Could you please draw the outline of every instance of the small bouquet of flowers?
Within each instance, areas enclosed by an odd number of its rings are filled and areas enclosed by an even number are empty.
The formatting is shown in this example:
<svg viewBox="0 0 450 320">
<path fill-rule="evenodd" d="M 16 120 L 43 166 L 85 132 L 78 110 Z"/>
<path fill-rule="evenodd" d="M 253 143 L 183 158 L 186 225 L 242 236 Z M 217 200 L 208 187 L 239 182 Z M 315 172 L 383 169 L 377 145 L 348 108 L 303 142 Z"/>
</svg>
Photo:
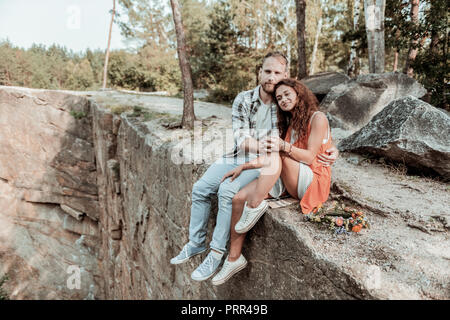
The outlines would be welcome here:
<svg viewBox="0 0 450 320">
<path fill-rule="evenodd" d="M 335 201 L 329 208 L 325 208 L 321 204 L 310 213 L 305 215 L 306 220 L 312 222 L 328 224 L 330 230 L 334 231 L 335 234 L 347 234 L 351 232 L 360 232 L 364 228 L 370 228 L 369 223 L 363 212 L 356 209 L 345 206 L 345 204 L 340 205 Z"/>
</svg>

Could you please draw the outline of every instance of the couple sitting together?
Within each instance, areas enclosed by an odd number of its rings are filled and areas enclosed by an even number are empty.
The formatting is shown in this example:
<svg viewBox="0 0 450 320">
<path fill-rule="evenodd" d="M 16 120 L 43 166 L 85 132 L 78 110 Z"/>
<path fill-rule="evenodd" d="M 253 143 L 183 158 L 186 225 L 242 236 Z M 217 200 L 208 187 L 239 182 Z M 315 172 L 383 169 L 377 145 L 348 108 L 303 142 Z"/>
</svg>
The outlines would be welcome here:
<svg viewBox="0 0 450 320">
<path fill-rule="evenodd" d="M 318 101 L 312 92 L 296 79 L 288 79 L 288 62 L 284 55 L 276 52 L 265 55 L 259 74 L 260 85 L 253 90 L 242 92 L 235 99 L 232 108 L 232 124 L 235 141 L 235 148 L 233 152 L 225 155 L 214 162 L 194 185 L 192 192 L 192 202 L 189 232 L 189 241 L 177 256 L 171 259 L 171 264 L 180 264 L 207 250 L 205 242 L 212 196 L 218 194 L 218 212 L 209 252 L 205 259 L 191 275 L 193 280 L 201 281 L 206 280 L 215 275 L 211 280 L 214 285 L 221 285 L 248 264 L 241 252 L 246 233 L 252 228 L 268 208 L 267 198 L 277 198 L 287 193 L 295 199 L 299 199 L 302 212 L 306 214 L 327 200 L 330 191 L 331 173 L 330 165 L 337 159 L 338 150 L 332 143 L 327 117 L 318 110 Z M 216 275 L 226 250 L 228 240 L 230 240 L 229 252 L 220 271 Z"/>
</svg>

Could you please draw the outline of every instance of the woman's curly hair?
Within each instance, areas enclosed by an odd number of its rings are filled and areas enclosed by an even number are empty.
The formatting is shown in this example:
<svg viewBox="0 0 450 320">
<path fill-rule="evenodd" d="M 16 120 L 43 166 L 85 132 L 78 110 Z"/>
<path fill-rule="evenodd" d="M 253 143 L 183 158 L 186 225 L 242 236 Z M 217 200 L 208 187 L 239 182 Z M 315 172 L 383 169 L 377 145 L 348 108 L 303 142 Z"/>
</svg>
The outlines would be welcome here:
<svg viewBox="0 0 450 320">
<path fill-rule="evenodd" d="M 312 91 L 299 81 L 291 78 L 289 79 L 284 79 L 277 83 L 274 89 L 273 94 L 274 99 L 277 103 L 278 123 L 278 127 L 281 139 L 285 139 L 288 127 L 292 122 L 292 127 L 298 135 L 298 139 L 306 145 L 307 141 L 307 132 L 309 120 L 314 112 L 319 110 L 319 103 Z M 290 86 L 297 94 L 297 103 L 292 112 L 283 111 L 280 107 L 276 98 L 276 90 L 283 85 Z"/>
</svg>

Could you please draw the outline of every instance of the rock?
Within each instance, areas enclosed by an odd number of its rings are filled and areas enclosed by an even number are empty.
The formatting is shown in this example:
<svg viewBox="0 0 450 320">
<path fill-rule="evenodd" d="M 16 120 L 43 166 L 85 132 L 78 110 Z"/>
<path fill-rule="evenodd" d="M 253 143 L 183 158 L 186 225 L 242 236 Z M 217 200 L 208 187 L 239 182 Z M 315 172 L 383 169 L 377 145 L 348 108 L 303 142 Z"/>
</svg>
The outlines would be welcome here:
<svg viewBox="0 0 450 320">
<path fill-rule="evenodd" d="M 350 80 L 348 76 L 342 73 L 334 72 L 324 72 L 308 76 L 302 79 L 301 82 L 307 86 L 316 96 L 320 101 L 326 96 L 333 87 L 346 82 Z"/>
<path fill-rule="evenodd" d="M 8 274 L 10 279 L 4 287 L 11 299 L 16 300 L 41 300 L 45 299 L 76 300 L 85 299 L 93 294 L 96 299 L 104 299 L 99 266 L 100 261 L 96 257 L 99 250 L 99 245 L 90 248 L 79 247 L 76 243 L 80 235 L 64 230 L 63 226 L 65 218 L 75 219 L 68 215 L 61 209 L 60 205 L 28 202 L 21 200 L 16 189 L 10 184 L 0 181 L 0 275 Z M 80 270 L 80 284 L 79 289 L 71 289 L 67 284 L 71 274 L 67 272 L 74 267 Z"/>
<path fill-rule="evenodd" d="M 331 133 L 333 140 L 334 143 L 336 144 L 343 139 L 346 138 L 352 134 L 353 132 L 349 130 L 345 130 L 340 128 L 333 128 L 332 126 L 331 131 Z"/>
<path fill-rule="evenodd" d="M 111 228 L 110 233 L 111 231 L 111 238 L 114 240 L 121 240 L 122 238 L 122 227 L 119 225 L 113 225 Z"/>
<path fill-rule="evenodd" d="M 27 201 L 47 203 L 62 203 L 72 208 L 85 213 L 96 219 L 98 212 L 95 154 L 93 149 L 92 118 L 90 114 L 91 102 L 83 97 L 55 91 L 0 86 L 0 151 L 0 177 L 7 180 L 15 187 L 24 191 L 24 197 Z"/>
<path fill-rule="evenodd" d="M 340 142 L 339 150 L 361 153 L 368 153 L 388 158 L 397 162 L 402 163 L 409 167 L 431 173 L 437 173 L 446 179 L 450 179 L 450 145 L 448 137 L 450 136 L 450 114 L 444 110 L 436 108 L 412 96 L 408 96 L 392 102 L 373 118 L 366 126 Z"/>
<path fill-rule="evenodd" d="M 338 127 L 355 131 L 359 129 L 369 122 L 372 117 L 383 109 L 388 104 L 392 101 L 409 95 L 419 98 L 426 94 L 426 90 L 415 80 L 402 73 L 387 73 L 383 74 L 371 74 L 361 75 L 354 79 L 336 86 L 331 89 L 320 105 L 321 110 L 326 112 L 332 127 Z"/>
<path fill-rule="evenodd" d="M 69 207 L 70 206 L 67 206 L 62 204 L 60 205 L 62 210 L 67 213 L 71 216 L 79 221 L 82 221 L 85 214 L 84 213 Z"/>
<path fill-rule="evenodd" d="M 69 215 L 64 216 L 63 229 L 69 231 L 82 235 L 94 236 L 98 236 L 98 230 L 97 223 L 88 218 L 84 219 L 81 221 L 78 220 Z"/>
<path fill-rule="evenodd" d="M 107 161 L 108 174 L 112 177 L 113 181 L 117 182 L 120 181 L 120 163 L 115 159 L 111 159 Z"/>
<path fill-rule="evenodd" d="M 208 90 L 204 89 L 199 89 L 201 90 L 194 90 L 193 95 L 194 95 L 194 99 L 203 99 L 207 98 L 209 94 Z"/>
</svg>

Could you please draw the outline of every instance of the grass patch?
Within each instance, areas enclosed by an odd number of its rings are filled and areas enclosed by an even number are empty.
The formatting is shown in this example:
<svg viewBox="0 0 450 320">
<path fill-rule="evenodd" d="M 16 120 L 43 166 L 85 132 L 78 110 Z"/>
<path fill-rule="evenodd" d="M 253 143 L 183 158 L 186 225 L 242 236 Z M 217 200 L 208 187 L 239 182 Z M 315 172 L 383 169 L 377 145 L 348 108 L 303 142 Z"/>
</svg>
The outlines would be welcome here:
<svg viewBox="0 0 450 320">
<path fill-rule="evenodd" d="M 79 111 L 72 110 L 71 112 L 70 110 L 70 115 L 71 115 L 76 119 L 78 120 L 86 117 L 87 115 L 87 113 L 82 111 L 77 112 Z"/>
<path fill-rule="evenodd" d="M 403 178 L 407 175 L 408 171 L 408 167 L 406 165 L 404 161 L 402 162 L 404 163 L 389 161 L 391 160 L 387 160 L 384 158 L 380 158 L 379 162 L 383 167 L 389 170 L 392 174 L 403 177 Z"/>
<path fill-rule="evenodd" d="M 129 112 L 128 117 L 138 118 L 145 122 L 155 120 L 161 120 L 165 122 L 181 122 L 181 116 L 179 116 L 164 112 L 158 112 L 150 110 L 142 106 L 138 105 L 133 105 L 129 106 L 116 104 L 114 105 L 110 105 L 104 106 L 109 109 L 113 114 L 120 115 L 125 112 Z"/>
<path fill-rule="evenodd" d="M 9 276 L 7 275 L 2 275 L 4 276 L 0 277 L 0 300 L 9 300 L 9 296 L 5 290 L 4 290 L 3 286 L 5 282 L 9 280 Z"/>
<path fill-rule="evenodd" d="M 128 106 L 120 105 L 110 105 L 106 107 L 114 114 L 117 115 L 123 114 L 121 113 L 126 112 L 132 110 L 132 107 Z"/>
<path fill-rule="evenodd" d="M 168 113 L 163 113 L 147 111 L 143 114 L 144 121 L 149 121 L 157 119 L 164 121 L 171 122 L 175 122 L 180 120 L 179 117 L 176 116 Z"/>
<path fill-rule="evenodd" d="M 132 107 L 133 109 L 133 113 L 129 116 L 134 117 L 138 117 L 142 115 L 143 113 L 143 108 L 142 106 L 138 106 L 136 105 Z"/>
<path fill-rule="evenodd" d="M 146 109 L 141 106 L 133 106 L 132 108 L 133 112 L 128 116 L 133 117 L 137 117 L 141 119 L 146 122 L 146 121 L 150 121 L 159 119 L 171 122 L 176 121 L 179 119 L 175 116 L 171 114 L 163 112 L 157 112 Z"/>
</svg>

